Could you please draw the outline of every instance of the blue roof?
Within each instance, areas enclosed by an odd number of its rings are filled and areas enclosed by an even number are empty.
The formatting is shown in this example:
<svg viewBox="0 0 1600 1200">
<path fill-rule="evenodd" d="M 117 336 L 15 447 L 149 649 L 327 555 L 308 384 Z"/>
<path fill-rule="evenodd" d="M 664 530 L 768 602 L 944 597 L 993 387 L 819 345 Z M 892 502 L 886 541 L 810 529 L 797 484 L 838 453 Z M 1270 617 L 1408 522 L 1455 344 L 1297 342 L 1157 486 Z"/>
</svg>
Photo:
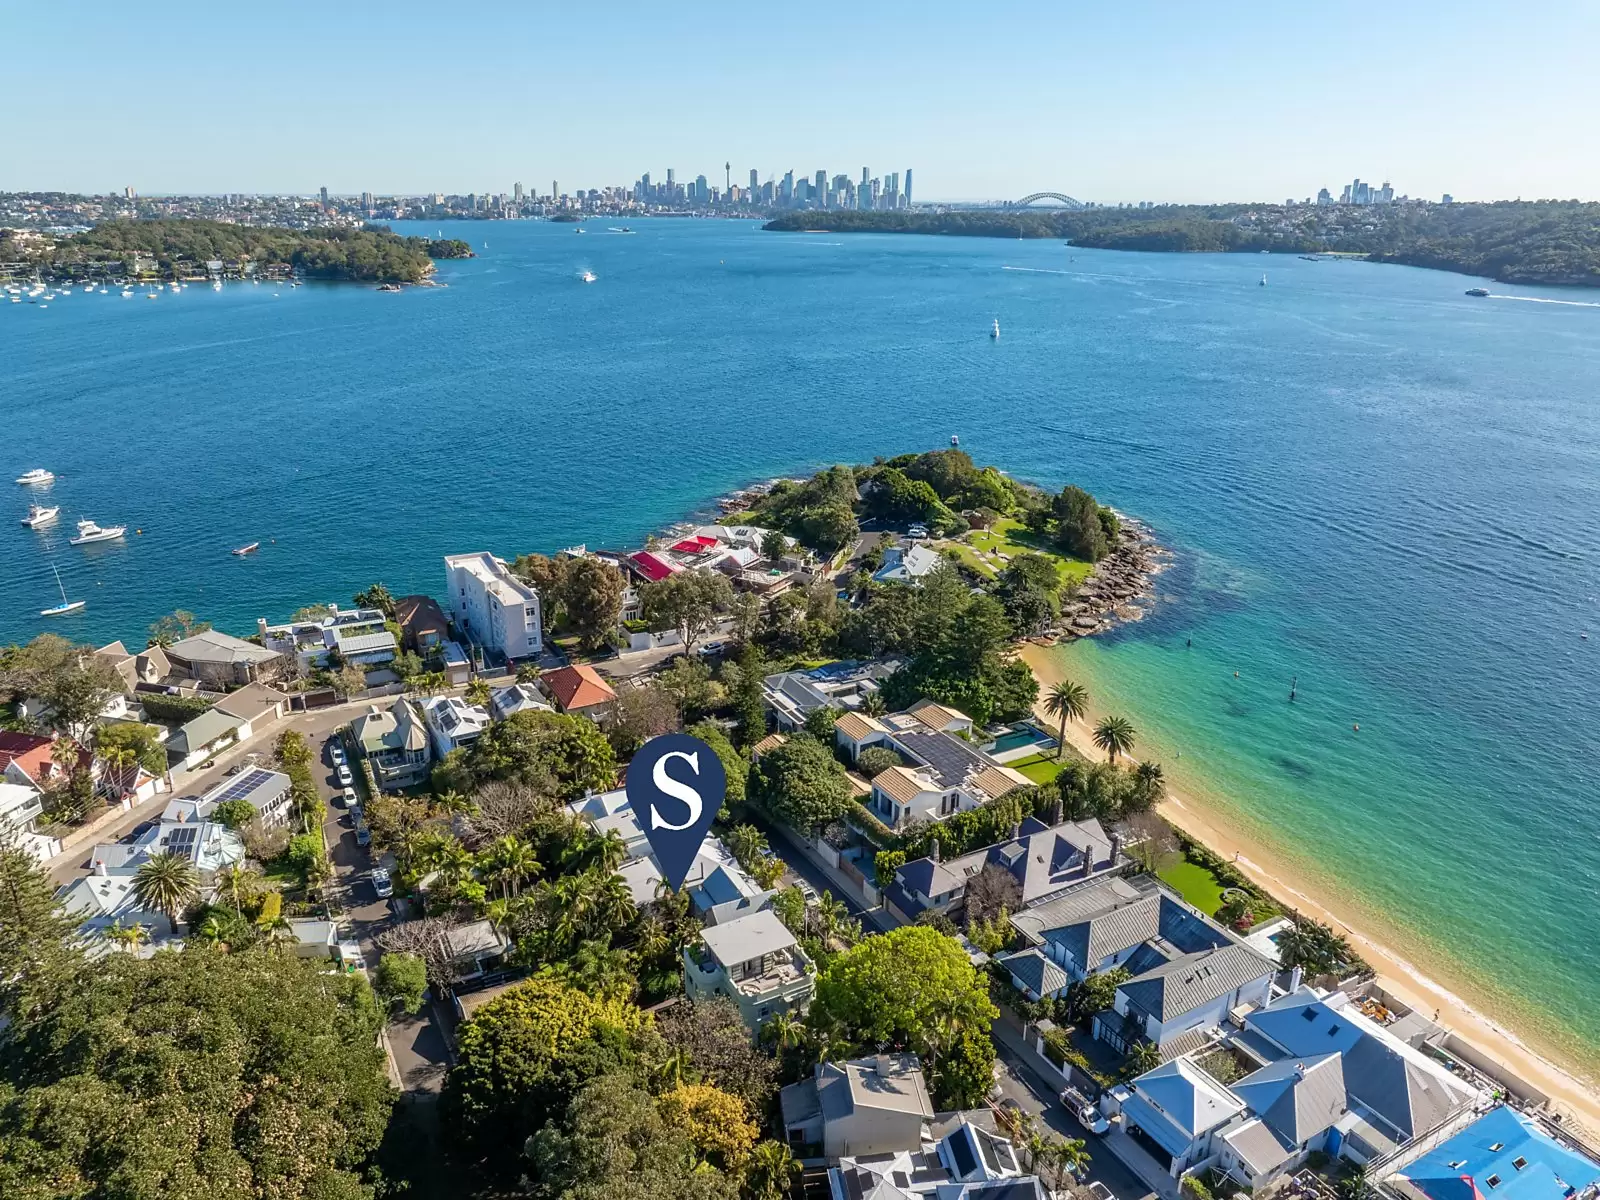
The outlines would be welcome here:
<svg viewBox="0 0 1600 1200">
<path fill-rule="evenodd" d="M 1435 1200 L 1559 1200 L 1600 1180 L 1600 1164 L 1564 1146 L 1540 1129 L 1534 1120 L 1501 1105 L 1400 1172 L 1415 1188 Z"/>
</svg>

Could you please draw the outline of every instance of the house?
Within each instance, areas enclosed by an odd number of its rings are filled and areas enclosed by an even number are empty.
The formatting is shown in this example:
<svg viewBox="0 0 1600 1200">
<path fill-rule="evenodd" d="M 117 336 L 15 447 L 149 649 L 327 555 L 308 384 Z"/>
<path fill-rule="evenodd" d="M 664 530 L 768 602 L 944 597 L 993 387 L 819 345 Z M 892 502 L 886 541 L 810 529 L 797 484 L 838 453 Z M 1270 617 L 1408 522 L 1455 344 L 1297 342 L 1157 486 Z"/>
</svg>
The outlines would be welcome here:
<svg viewBox="0 0 1600 1200">
<path fill-rule="evenodd" d="M 445 562 L 449 611 L 454 628 L 474 643 L 508 661 L 537 657 L 543 649 L 541 600 L 537 592 L 514 576 L 505 562 L 486 552 L 447 556 Z"/>
<path fill-rule="evenodd" d="M 617 695 L 609 684 L 587 663 L 561 667 L 545 673 L 540 678 L 540 686 L 563 713 L 583 715 L 602 725 L 611 720 Z"/>
<path fill-rule="evenodd" d="M 886 548 L 882 565 L 873 575 L 873 582 L 915 584 L 936 568 L 943 560 L 940 553 L 921 543 L 915 543 L 908 547 L 894 546 Z"/>
<path fill-rule="evenodd" d="M 373 705 L 350 723 L 351 738 L 372 768 L 375 781 L 381 791 L 397 790 L 420 785 L 427 781 L 431 763 L 429 727 L 412 701 L 401 697 L 385 710 Z"/>
<path fill-rule="evenodd" d="M 917 1056 L 881 1054 L 874 1057 L 816 1064 L 812 1077 L 784 1087 L 779 1096 L 787 1142 L 798 1150 L 819 1146 L 826 1158 L 888 1154 L 921 1147 L 925 1128 L 935 1114 Z"/>
<path fill-rule="evenodd" d="M 491 694 L 489 709 L 493 720 L 501 721 L 518 712 L 527 711 L 553 712 L 554 710 L 534 684 L 528 683 L 518 683 L 495 689 Z"/>
<path fill-rule="evenodd" d="M 477 741 L 491 721 L 486 709 L 469 703 L 458 697 L 444 696 L 430 698 L 422 703 L 435 758 L 442 759 L 453 750 L 466 747 Z"/>
<path fill-rule="evenodd" d="M 59 852 L 59 843 L 35 830 L 43 811 L 43 798 L 41 792 L 31 785 L 0 778 L 0 842 L 15 840 L 42 862 Z"/>
<path fill-rule="evenodd" d="M 56 897 L 64 912 L 79 921 L 79 929 L 86 937 L 100 938 L 114 927 L 128 928 L 138 924 L 146 927 L 152 947 L 171 938 L 173 929 L 170 919 L 161 911 L 144 908 L 133 893 L 135 873 L 130 871 L 113 874 L 98 870 L 87 877 L 78 879 L 59 890 Z"/>
<path fill-rule="evenodd" d="M 489 920 L 477 920 L 452 927 L 445 932 L 445 947 L 457 984 L 479 979 L 501 966 L 511 943 Z"/>
<path fill-rule="evenodd" d="M 800 728 L 812 712 L 827 708 L 851 710 L 859 708 L 868 697 L 878 692 L 880 680 L 893 672 L 897 664 L 841 662 L 807 671 L 789 671 L 766 676 L 763 682 L 763 695 L 767 708 L 772 711 L 779 729 L 790 730 Z"/>
<path fill-rule="evenodd" d="M 470 660 L 464 648 L 454 640 L 446 640 L 439 643 L 438 648 L 440 667 L 450 687 L 464 687 L 471 679 L 471 667 Z"/>
<path fill-rule="evenodd" d="M 1113 1009 L 1095 1015 L 1094 1035 L 1123 1053 L 1143 1038 L 1163 1048 L 1185 1033 L 1219 1027 L 1230 1012 L 1243 1006 L 1261 1007 L 1269 1001 L 1276 966 L 1246 945 L 1235 943 L 1189 953 L 1178 953 L 1156 939 L 1141 946 L 1142 958 L 1129 969 L 1155 957 L 1165 958 L 1117 987 Z"/>
<path fill-rule="evenodd" d="M 1175 1177 L 1210 1156 L 1212 1141 L 1218 1132 L 1246 1111 L 1244 1103 L 1188 1059 L 1177 1058 L 1133 1080 L 1121 1102 L 1124 1132 Z"/>
<path fill-rule="evenodd" d="M 444 612 L 432 597 L 418 594 L 401 597 L 394 602 L 395 621 L 401 628 L 405 648 L 426 657 L 441 643 L 449 639 L 449 624 Z"/>
<path fill-rule="evenodd" d="M 287 918 L 291 946 L 297 958 L 322 959 L 333 957 L 338 941 L 337 924 L 330 920 L 311 918 Z"/>
<path fill-rule="evenodd" d="M 115 641 L 97 649 L 95 653 L 111 664 L 123 682 L 125 693 L 131 694 L 140 683 L 148 685 L 158 684 L 170 674 L 172 669 L 164 650 L 158 646 L 151 646 L 136 654 L 129 652 L 121 641 Z"/>
<path fill-rule="evenodd" d="M 903 1148 L 894 1153 L 843 1157 L 828 1174 L 830 1200 L 1050 1200 L 1051 1195 L 1036 1176 L 1023 1174 L 1014 1148 L 1008 1140 L 964 1117 L 929 1150 L 926 1146 Z"/>
<path fill-rule="evenodd" d="M 267 829 L 288 824 L 293 811 L 290 777 L 284 773 L 260 767 L 248 767 L 236 774 L 221 781 L 203 795 L 196 805 L 201 816 L 208 816 L 218 803 L 234 800 L 246 800 L 256 811 L 256 819 Z M 197 802 L 180 799 L 169 803 L 168 813 L 175 813 L 180 806 Z"/>
<path fill-rule="evenodd" d="M 1479 1116 L 1469 1109 L 1443 1131 L 1448 1135 L 1423 1153 L 1401 1163 L 1391 1163 L 1387 1175 L 1370 1181 L 1387 1200 L 1478 1200 L 1492 1196 L 1506 1200 L 1593 1200 L 1600 1188 L 1600 1159 L 1556 1124 L 1534 1114 L 1519 1112 L 1502 1104 Z"/>
<path fill-rule="evenodd" d="M 258 619 L 258 635 L 264 647 L 295 657 L 302 672 L 327 667 L 336 651 L 344 663 L 370 668 L 381 666 L 393 660 L 397 649 L 395 637 L 387 628 L 385 614 L 379 609 L 363 608 L 341 610 L 335 603 L 321 617 L 269 627 L 265 619 Z"/>
<path fill-rule="evenodd" d="M 76 758 L 77 770 L 96 771 L 96 765 L 92 754 L 73 739 L 46 735 L 0 730 L 0 779 L 38 791 L 43 791 L 65 780 L 69 771 L 58 760 L 58 755 Z"/>
<path fill-rule="evenodd" d="M 702 930 L 699 944 L 684 949 L 685 989 L 690 999 L 696 1001 L 718 993 L 729 997 L 738 1005 L 744 1023 L 753 1036 L 767 1019 L 781 1012 L 802 1013 L 809 1005 L 814 990 L 813 965 L 788 929 L 769 907 L 724 924 L 713 925 Z"/>
<path fill-rule="evenodd" d="M 585 544 L 578 544 L 563 549 L 557 553 L 557 558 L 578 559 L 588 558 L 609 566 L 618 572 L 625 582 L 617 620 L 619 631 L 626 622 L 639 619 L 642 615 L 641 595 L 634 583 L 634 572 L 626 556 L 611 553 L 590 551 Z"/>
<path fill-rule="evenodd" d="M 740 915 L 764 907 L 773 894 L 764 891 L 746 874 L 722 841 L 709 835 L 703 841 L 682 883 L 696 912 L 704 919 L 725 923 L 735 911 Z M 586 821 L 599 834 L 615 833 L 626 845 L 625 858 L 618 871 L 636 905 L 651 904 L 657 897 L 657 888 L 664 876 L 654 852 L 633 811 L 622 788 L 570 802 L 567 810 Z"/>
<path fill-rule="evenodd" d="M 976 808 L 1017 788 L 1033 786 L 1022 773 L 998 763 L 956 735 L 972 731 L 971 719 L 947 706 L 924 700 L 908 711 L 877 718 L 848 712 L 835 721 L 835 743 L 854 762 L 868 746 L 882 746 L 898 753 L 903 763 L 874 775 L 867 805 L 889 828 L 898 829 L 913 819 L 941 820 L 957 812 Z"/>
<path fill-rule="evenodd" d="M 275 677 L 283 669 L 283 656 L 277 651 L 213 630 L 207 630 L 166 647 L 165 654 L 174 672 L 221 690 Z"/>
<path fill-rule="evenodd" d="M 247 740 L 282 717 L 288 705 L 288 696 L 264 684 L 250 684 L 225 697 L 210 709 L 193 718 L 167 740 L 169 758 L 176 758 L 183 767 L 193 766 L 227 747 Z"/>
<path fill-rule="evenodd" d="M 1049 824 L 1030 816 L 1015 829 L 1010 839 L 965 854 L 944 863 L 936 841 L 929 856 L 908 862 L 896 870 L 893 882 L 884 891 L 884 899 L 892 914 L 904 922 L 912 922 L 931 909 L 950 915 L 963 906 L 967 882 L 989 865 L 1007 872 L 1017 881 L 1019 892 L 1017 907 L 1037 904 L 1109 872 L 1123 872 L 1131 863 L 1121 851 L 1122 838 L 1115 834 L 1107 835 L 1097 819 Z"/>
</svg>

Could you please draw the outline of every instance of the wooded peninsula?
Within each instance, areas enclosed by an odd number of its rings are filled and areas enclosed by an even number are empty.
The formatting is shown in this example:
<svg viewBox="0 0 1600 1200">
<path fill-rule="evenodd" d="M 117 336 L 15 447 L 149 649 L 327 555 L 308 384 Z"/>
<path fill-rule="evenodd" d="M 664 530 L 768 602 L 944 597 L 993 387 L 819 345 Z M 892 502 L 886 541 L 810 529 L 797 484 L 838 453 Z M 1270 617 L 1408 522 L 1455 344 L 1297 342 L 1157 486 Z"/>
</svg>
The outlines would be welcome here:
<svg viewBox="0 0 1600 1200">
<path fill-rule="evenodd" d="M 199 219 L 113 220 L 59 241 L 12 240 L 0 234 L 0 259 L 30 260 L 46 273 L 68 275 L 103 264 L 147 260 L 163 278 L 216 261 L 290 267 L 311 279 L 419 283 L 434 271 L 432 259 L 472 257 L 472 249 L 465 241 L 403 237 L 381 227 L 297 229 L 249 226 Z"/>
<path fill-rule="evenodd" d="M 1010 238 L 1059 238 L 1085 248 L 1171 252 L 1357 253 L 1373 260 L 1486 276 L 1507 283 L 1600 286 L 1600 204 L 1571 201 L 1510 201 L 1496 203 L 1353 205 L 1261 205 L 1161 206 L 1144 209 L 1093 209 L 1047 212 L 1004 210 L 796 212 L 769 221 L 763 228 L 778 231 L 879 232 Z"/>
</svg>

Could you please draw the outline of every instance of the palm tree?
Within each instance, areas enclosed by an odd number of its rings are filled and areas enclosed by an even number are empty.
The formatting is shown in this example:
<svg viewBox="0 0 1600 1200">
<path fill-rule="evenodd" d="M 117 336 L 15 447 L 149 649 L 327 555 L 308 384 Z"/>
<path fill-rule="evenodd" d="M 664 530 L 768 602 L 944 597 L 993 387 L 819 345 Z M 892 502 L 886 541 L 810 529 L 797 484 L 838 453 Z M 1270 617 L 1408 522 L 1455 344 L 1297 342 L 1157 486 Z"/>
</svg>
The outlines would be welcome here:
<svg viewBox="0 0 1600 1200">
<path fill-rule="evenodd" d="M 199 878 L 196 867 L 186 858 L 171 851 L 153 856 L 138 869 L 132 887 L 132 893 L 141 906 L 164 913 L 175 926 L 181 913 L 197 900 L 199 895 Z"/>
<path fill-rule="evenodd" d="M 492 843 L 480 860 L 487 877 L 499 885 L 505 898 L 519 893 L 521 884 L 539 873 L 539 865 L 532 847 L 514 836 L 506 835 Z"/>
<path fill-rule="evenodd" d="M 241 892 L 248 896 L 254 893 L 255 882 L 259 877 L 258 873 L 241 861 L 223 868 L 219 873 L 219 880 L 232 896 L 234 909 L 238 911 L 242 909 Z"/>
<path fill-rule="evenodd" d="M 751 1152 L 746 1168 L 745 1183 L 752 1200 L 782 1200 L 790 1191 L 794 1179 L 800 1169 L 789 1146 L 771 1139 L 758 1143 Z"/>
<path fill-rule="evenodd" d="M 225 953 L 229 947 L 223 940 L 223 927 L 214 912 L 207 915 L 205 919 L 195 931 L 195 935 L 201 940 L 213 947 L 220 947 Z"/>
<path fill-rule="evenodd" d="M 778 1012 L 760 1026 L 760 1036 L 763 1043 L 772 1046 L 781 1054 L 800 1044 L 805 1034 L 805 1027 L 787 1012 Z"/>
<path fill-rule="evenodd" d="M 1140 1041 L 1127 1052 L 1122 1068 L 1122 1078 L 1133 1079 L 1161 1065 L 1161 1052 L 1154 1042 Z"/>
<path fill-rule="evenodd" d="M 628 852 L 626 842 L 616 830 L 610 828 L 599 838 L 592 842 L 588 848 L 593 864 L 610 873 L 614 873 L 626 861 Z"/>
<path fill-rule="evenodd" d="M 123 950 L 129 953 L 136 953 L 139 946 L 149 940 L 149 929 L 144 925 L 135 923 L 124 927 L 119 917 L 105 933 L 106 938 Z"/>
<path fill-rule="evenodd" d="M 512 901 L 503 898 L 491 901 L 483 907 L 483 918 L 488 921 L 496 932 L 503 932 L 511 919 L 513 912 Z"/>
<path fill-rule="evenodd" d="M 1152 806 L 1157 803 L 1164 797 L 1165 791 L 1164 775 L 1161 766 L 1157 763 L 1140 761 L 1133 770 L 1141 797 L 1147 806 Z"/>
<path fill-rule="evenodd" d="M 599 925 L 597 932 L 619 929 L 631 923 L 638 913 L 628 886 L 619 875 L 606 872 L 594 888 L 592 911 L 594 919 Z M 601 873 L 592 871 L 586 874 L 596 875 Z"/>
<path fill-rule="evenodd" d="M 1087 711 L 1088 693 L 1084 686 L 1069 680 L 1063 680 L 1052 688 L 1045 702 L 1046 712 L 1060 720 L 1060 733 L 1057 758 L 1062 757 L 1066 744 L 1066 728 L 1069 720 L 1081 719 Z"/>
<path fill-rule="evenodd" d="M 471 800 L 463 793 L 453 790 L 448 790 L 436 796 L 434 802 L 435 809 L 442 813 L 452 815 L 460 815 L 469 813 L 472 808 Z"/>
<path fill-rule="evenodd" d="M 652 960 L 665 955 L 672 947 L 672 939 L 668 928 L 657 916 L 647 916 L 640 923 L 635 947 L 643 960 Z"/>
<path fill-rule="evenodd" d="M 480 678 L 475 678 L 467 686 L 463 695 L 467 703 L 478 706 L 486 706 L 490 698 L 490 689 L 486 681 Z"/>
<path fill-rule="evenodd" d="M 123 746 L 113 746 L 98 750 L 98 756 L 107 769 L 110 783 L 125 792 L 129 790 L 129 780 L 137 784 L 137 766 L 139 762 L 138 754 L 131 748 Z"/>
<path fill-rule="evenodd" d="M 1118 755 L 1131 752 L 1135 742 L 1135 730 L 1129 721 L 1121 717 L 1107 716 L 1094 729 L 1093 738 L 1096 745 L 1108 753 L 1108 762 L 1115 763 Z"/>
</svg>

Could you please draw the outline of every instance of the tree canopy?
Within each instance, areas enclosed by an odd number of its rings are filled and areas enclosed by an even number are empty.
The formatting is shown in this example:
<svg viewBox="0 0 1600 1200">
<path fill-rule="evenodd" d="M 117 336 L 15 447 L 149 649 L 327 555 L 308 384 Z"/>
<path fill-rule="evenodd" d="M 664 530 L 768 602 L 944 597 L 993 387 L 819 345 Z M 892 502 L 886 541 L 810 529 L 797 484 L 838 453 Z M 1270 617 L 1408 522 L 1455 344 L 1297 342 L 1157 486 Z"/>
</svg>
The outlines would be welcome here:
<svg viewBox="0 0 1600 1200">
<path fill-rule="evenodd" d="M 801 831 L 815 830 L 844 815 L 850 808 L 853 798 L 843 769 L 826 746 L 809 735 L 801 733 L 790 736 L 782 745 L 766 751 L 750 766 L 746 787 L 746 797 L 767 808 L 778 819 Z"/>
<path fill-rule="evenodd" d="M 566 799 L 575 799 L 590 791 L 602 791 L 614 786 L 616 762 L 612 745 L 594 722 L 583 716 L 528 710 L 491 725 L 467 751 L 463 763 L 476 782 L 495 780 L 549 787 Z"/>
</svg>

